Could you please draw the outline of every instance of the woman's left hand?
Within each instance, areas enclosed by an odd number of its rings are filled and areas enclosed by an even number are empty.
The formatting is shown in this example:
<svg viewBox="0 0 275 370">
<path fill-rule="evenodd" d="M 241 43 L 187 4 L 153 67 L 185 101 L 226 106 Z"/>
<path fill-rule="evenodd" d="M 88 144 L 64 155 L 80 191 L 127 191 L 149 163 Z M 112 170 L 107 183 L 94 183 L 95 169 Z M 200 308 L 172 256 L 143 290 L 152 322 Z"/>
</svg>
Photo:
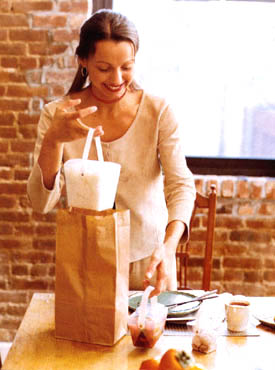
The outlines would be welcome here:
<svg viewBox="0 0 275 370">
<path fill-rule="evenodd" d="M 175 266 L 175 255 L 179 241 L 184 232 L 186 228 L 185 224 L 182 221 L 174 220 L 169 223 L 166 229 L 166 233 L 165 237 L 164 242 L 160 247 L 155 248 L 151 257 L 149 265 L 146 271 L 144 280 L 143 281 L 144 288 L 150 285 L 150 281 L 156 273 L 156 282 L 155 289 L 151 292 L 150 297 L 158 295 L 166 290 L 172 290 L 171 286 L 176 283 L 172 283 Z"/>
<path fill-rule="evenodd" d="M 155 249 L 151 257 L 149 265 L 146 271 L 145 276 L 143 283 L 145 289 L 150 283 L 151 278 L 156 274 L 156 282 L 155 289 L 151 292 L 150 297 L 157 295 L 169 289 L 169 280 L 171 277 L 171 269 L 174 263 L 175 253 L 169 253 L 169 249 L 165 243 L 163 245 Z"/>
</svg>

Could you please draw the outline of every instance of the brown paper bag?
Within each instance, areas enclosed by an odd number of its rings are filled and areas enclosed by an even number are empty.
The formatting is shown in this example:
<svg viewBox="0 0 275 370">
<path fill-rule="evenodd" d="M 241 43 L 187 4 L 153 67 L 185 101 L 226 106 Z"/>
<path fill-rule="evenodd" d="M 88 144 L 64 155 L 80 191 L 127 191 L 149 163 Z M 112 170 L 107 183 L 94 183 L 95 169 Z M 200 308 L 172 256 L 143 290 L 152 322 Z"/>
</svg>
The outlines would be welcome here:
<svg viewBox="0 0 275 370">
<path fill-rule="evenodd" d="M 82 342 L 106 345 L 114 345 L 127 331 L 128 305 L 129 263 L 130 215 L 128 210 L 118 210 L 94 211 L 79 209 L 68 210 L 60 209 L 57 215 L 56 262 L 55 307 L 55 321 L 56 337 Z"/>
</svg>

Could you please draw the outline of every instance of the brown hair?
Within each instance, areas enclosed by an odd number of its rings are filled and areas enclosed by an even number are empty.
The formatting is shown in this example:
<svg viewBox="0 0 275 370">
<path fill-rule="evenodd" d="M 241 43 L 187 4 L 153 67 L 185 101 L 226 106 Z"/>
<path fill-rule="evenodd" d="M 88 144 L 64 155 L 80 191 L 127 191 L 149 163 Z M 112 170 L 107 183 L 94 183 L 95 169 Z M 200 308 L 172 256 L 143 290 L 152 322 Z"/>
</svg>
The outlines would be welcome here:
<svg viewBox="0 0 275 370">
<path fill-rule="evenodd" d="M 95 53 L 96 43 L 103 40 L 128 41 L 133 44 L 135 54 L 137 53 L 139 46 L 139 37 L 135 25 L 125 16 L 117 12 L 107 9 L 101 9 L 96 12 L 85 22 L 81 28 L 79 45 L 76 49 L 76 55 L 82 59 L 86 59 Z M 67 94 L 80 91 L 83 87 L 88 77 L 81 74 L 81 65 L 79 67 L 73 82 Z M 137 84 L 134 80 L 130 86 L 133 90 L 138 88 Z"/>
</svg>

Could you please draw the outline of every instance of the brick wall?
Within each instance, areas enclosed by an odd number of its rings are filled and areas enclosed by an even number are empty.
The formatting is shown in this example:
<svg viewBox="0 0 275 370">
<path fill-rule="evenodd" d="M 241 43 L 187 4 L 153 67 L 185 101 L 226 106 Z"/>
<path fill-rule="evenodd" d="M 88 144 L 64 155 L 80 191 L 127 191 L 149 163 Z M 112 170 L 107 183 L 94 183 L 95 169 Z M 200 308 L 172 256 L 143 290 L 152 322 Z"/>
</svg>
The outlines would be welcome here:
<svg viewBox="0 0 275 370">
<path fill-rule="evenodd" d="M 12 340 L 33 292 L 53 290 L 55 269 L 55 213 L 40 215 L 33 212 L 29 205 L 26 194 L 26 183 L 32 163 L 32 154 L 36 133 L 36 128 L 41 108 L 44 103 L 61 96 L 67 91 L 75 71 L 74 49 L 78 42 L 78 31 L 88 12 L 88 0 L 27 0 L 23 1 L 1 0 L 0 5 L 0 340 L 7 341 Z"/>
<path fill-rule="evenodd" d="M 0 0 L 0 7 L 0 341 L 12 341 L 33 292 L 54 290 L 55 260 L 55 211 L 45 215 L 38 214 L 32 211 L 26 195 L 26 184 L 32 163 L 32 154 L 36 133 L 36 127 L 42 105 L 46 102 L 64 94 L 67 90 L 75 70 L 75 61 L 73 56 L 79 27 L 85 17 L 88 7 L 87 0 L 63 1 L 58 0 L 22 1 Z M 206 192 L 211 182 L 216 182 L 218 190 L 217 224 L 214 254 L 213 287 L 237 293 L 243 293 L 251 295 L 275 295 L 275 179 L 255 178 L 208 177 L 196 176 L 196 184 L 199 191 Z M 192 261 L 191 280 L 195 288 L 200 275 L 201 251 L 200 237 L 204 228 L 204 215 L 200 215 L 196 220 L 192 247 L 195 257 Z"/>
</svg>

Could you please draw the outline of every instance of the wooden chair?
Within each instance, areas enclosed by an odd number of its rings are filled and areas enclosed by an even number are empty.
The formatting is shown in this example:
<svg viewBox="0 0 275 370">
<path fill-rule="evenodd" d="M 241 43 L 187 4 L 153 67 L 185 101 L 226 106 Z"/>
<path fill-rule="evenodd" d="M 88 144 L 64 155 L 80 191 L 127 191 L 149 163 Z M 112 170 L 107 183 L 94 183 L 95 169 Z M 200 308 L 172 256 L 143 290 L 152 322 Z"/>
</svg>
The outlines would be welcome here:
<svg viewBox="0 0 275 370">
<path fill-rule="evenodd" d="M 211 277 L 212 265 L 212 254 L 214 237 L 214 233 L 216 213 L 216 187 L 213 183 L 210 188 L 210 192 L 208 196 L 203 195 L 198 192 L 196 194 L 196 198 L 192 215 L 190 222 L 190 236 L 189 241 L 184 243 L 183 241 L 180 242 L 176 252 L 177 266 L 177 271 L 178 289 L 190 289 L 188 286 L 188 264 L 190 253 L 189 254 L 190 246 L 190 240 L 192 237 L 192 230 L 195 217 L 196 213 L 198 209 L 208 209 L 207 216 L 207 223 L 204 254 L 202 286 L 200 287 L 204 290 L 210 290 Z"/>
</svg>

